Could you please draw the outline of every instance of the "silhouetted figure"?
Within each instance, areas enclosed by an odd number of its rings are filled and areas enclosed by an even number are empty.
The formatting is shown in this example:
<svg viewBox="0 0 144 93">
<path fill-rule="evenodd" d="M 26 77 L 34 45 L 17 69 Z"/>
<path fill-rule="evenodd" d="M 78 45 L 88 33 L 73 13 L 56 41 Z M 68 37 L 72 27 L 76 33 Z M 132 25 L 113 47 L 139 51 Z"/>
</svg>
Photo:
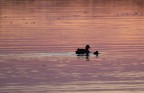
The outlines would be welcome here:
<svg viewBox="0 0 144 93">
<path fill-rule="evenodd" d="M 93 54 L 97 56 L 97 58 L 100 53 L 97 51 L 96 50 Z"/>
<path fill-rule="evenodd" d="M 88 45 L 86 45 L 85 49 L 80 49 L 78 48 L 76 52 L 75 50 L 76 54 L 81 55 L 87 54 L 85 55 L 88 56 L 89 56 L 90 51 L 89 50 L 90 46 Z"/>
</svg>

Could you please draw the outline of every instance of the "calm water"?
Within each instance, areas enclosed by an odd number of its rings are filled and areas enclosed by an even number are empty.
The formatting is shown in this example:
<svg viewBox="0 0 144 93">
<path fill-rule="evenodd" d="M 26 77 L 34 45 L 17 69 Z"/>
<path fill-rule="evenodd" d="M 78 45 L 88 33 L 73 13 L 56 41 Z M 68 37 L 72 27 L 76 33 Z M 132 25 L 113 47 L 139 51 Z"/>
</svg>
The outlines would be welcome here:
<svg viewBox="0 0 144 93">
<path fill-rule="evenodd" d="M 144 91 L 144 29 L 144 0 L 40 0 L 1 0 L 0 3 L 0 93 L 113 93 L 143 93 Z M 88 43 L 91 47 L 90 51 L 93 52 L 97 50 L 102 53 L 97 57 L 92 54 L 88 57 L 82 56 L 76 56 L 74 51 L 78 48 L 83 48 Z"/>
</svg>

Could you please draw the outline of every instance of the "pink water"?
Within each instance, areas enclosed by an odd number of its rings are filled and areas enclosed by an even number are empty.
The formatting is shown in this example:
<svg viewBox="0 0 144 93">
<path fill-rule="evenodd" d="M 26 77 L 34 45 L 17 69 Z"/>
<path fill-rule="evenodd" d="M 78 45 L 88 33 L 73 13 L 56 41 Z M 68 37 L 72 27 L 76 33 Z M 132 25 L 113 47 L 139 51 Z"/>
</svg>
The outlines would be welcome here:
<svg viewBox="0 0 144 93">
<path fill-rule="evenodd" d="M 73 0 L 25 0 L 21 1 L 17 0 L 11 1 L 13 0 L 1 0 L 0 3 L 0 93 L 96 93 L 143 93 L 144 91 L 144 44 L 144 23 L 143 0 Z M 98 50 L 101 54 L 97 57 L 91 53 L 89 57 L 82 56 L 76 56 L 74 51 L 78 48 L 84 47 L 88 43 L 91 47 L 90 51 L 93 52 Z"/>
</svg>

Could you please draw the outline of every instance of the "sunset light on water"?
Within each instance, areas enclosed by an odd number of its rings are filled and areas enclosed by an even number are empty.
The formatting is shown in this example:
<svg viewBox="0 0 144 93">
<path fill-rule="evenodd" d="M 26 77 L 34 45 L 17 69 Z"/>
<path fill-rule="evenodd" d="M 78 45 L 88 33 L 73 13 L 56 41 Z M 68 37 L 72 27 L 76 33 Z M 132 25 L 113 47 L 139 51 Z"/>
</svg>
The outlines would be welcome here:
<svg viewBox="0 0 144 93">
<path fill-rule="evenodd" d="M 144 91 L 144 29 L 144 0 L 0 0 L 0 93 L 143 93 Z M 79 48 L 85 48 L 86 45 L 90 45 L 90 52 L 89 56 L 76 56 L 75 51 Z M 101 53 L 97 56 L 92 54 L 96 51 L 98 51 Z"/>
</svg>

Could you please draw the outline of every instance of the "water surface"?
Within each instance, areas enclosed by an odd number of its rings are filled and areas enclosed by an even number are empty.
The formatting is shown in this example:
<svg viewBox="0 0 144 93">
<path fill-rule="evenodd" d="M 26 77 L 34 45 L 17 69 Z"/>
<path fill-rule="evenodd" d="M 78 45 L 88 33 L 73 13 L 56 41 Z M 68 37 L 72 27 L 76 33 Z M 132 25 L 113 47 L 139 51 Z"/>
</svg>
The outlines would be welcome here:
<svg viewBox="0 0 144 93">
<path fill-rule="evenodd" d="M 144 93 L 144 55 L 143 57 L 144 49 L 144 23 L 143 0 L 73 0 L 22 0 L 24 1 L 16 0 L 1 0 L 0 3 L 0 92 L 7 93 L 96 93 L 112 93 L 110 92 L 119 93 Z M 89 57 L 81 56 L 76 56 L 74 51 L 78 48 L 83 48 L 88 43 L 91 47 L 90 51 L 93 52 L 98 50 L 101 54 L 97 57 L 91 53 Z"/>
</svg>

